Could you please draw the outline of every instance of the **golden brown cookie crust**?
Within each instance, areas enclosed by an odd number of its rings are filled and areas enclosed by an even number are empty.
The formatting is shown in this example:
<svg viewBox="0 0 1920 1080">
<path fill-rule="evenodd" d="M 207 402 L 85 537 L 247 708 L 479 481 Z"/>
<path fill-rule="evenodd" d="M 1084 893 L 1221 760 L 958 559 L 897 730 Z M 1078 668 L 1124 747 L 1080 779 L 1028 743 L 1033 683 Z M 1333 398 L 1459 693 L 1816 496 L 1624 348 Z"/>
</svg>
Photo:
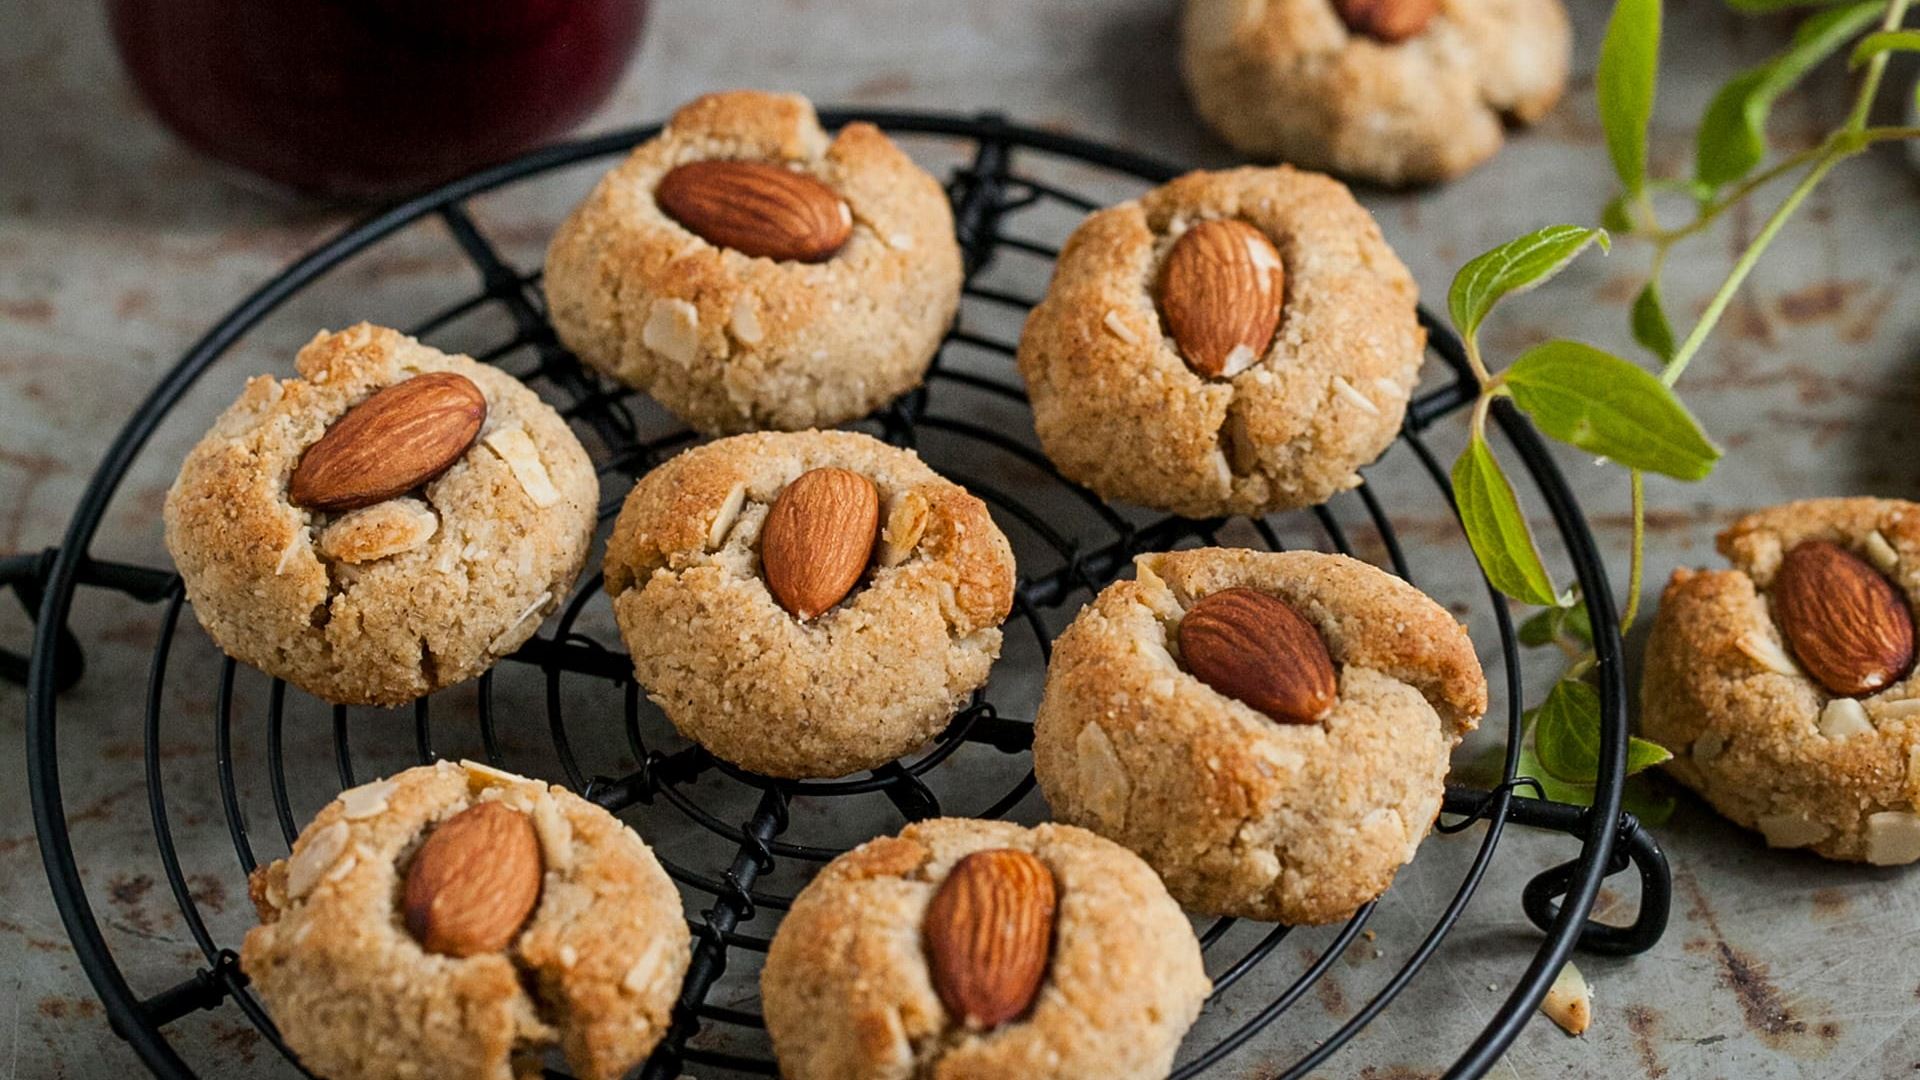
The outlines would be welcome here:
<svg viewBox="0 0 1920 1080">
<path fill-rule="evenodd" d="M 679 110 L 659 136 L 637 147 L 564 222 L 550 245 L 544 279 L 550 317 L 562 341 L 585 361 L 654 397 L 692 427 L 709 434 L 833 425 L 865 415 L 920 382 L 958 305 L 961 262 L 948 201 L 939 184 L 872 124 L 850 123 L 829 141 L 808 101 L 798 96 L 739 91 L 702 96 Z M 779 162 L 817 178 L 842 197 L 852 213 L 853 233 L 838 255 L 816 264 L 755 258 L 709 244 L 663 212 L 652 195 L 660 179 L 676 165 L 710 158 Z"/>
<path fill-rule="evenodd" d="M 1000 625 L 1011 608 L 1014 567 L 1010 546 L 979 499 L 930 470 L 916 455 L 859 433 L 832 431 L 738 435 L 688 450 L 643 477 L 628 496 L 607 547 L 605 582 L 638 679 L 679 730 L 728 762 L 783 778 L 838 776 L 891 761 L 936 736 L 966 697 L 982 685 L 1001 645 Z M 879 492 L 883 526 L 905 500 L 922 499 L 927 509 L 924 535 L 897 566 L 875 566 L 843 602 L 813 620 L 801 621 L 777 604 L 760 574 L 758 537 L 769 508 L 784 487 L 803 472 L 824 466 L 847 469 L 872 479 Z"/>
<path fill-rule="evenodd" d="M 1258 513 L 1317 504 L 1361 482 L 1357 469 L 1375 459 L 1396 436 L 1423 357 L 1425 335 L 1416 318 L 1417 288 L 1370 216 L 1341 184 L 1326 177 L 1282 167 L 1191 173 L 1142 197 L 1090 215 L 1065 245 L 1046 296 L 1028 320 L 1017 355 L 1042 445 L 1061 473 L 1104 496 L 1193 517 Z M 1271 238 L 1285 267 L 1285 298 L 1279 327 L 1265 356 L 1231 379 L 1206 379 L 1189 367 L 1165 332 L 1154 295 L 1160 264 L 1175 239 L 1195 221 L 1219 218 L 1242 219 Z"/>
<path fill-rule="evenodd" d="M 1035 730 L 1034 761 L 1037 779 L 1057 819 L 1089 828 L 1136 851 L 1162 875 L 1176 900 L 1198 912 L 1306 924 L 1338 921 L 1383 892 L 1426 834 L 1439 810 L 1450 752 L 1486 709 L 1486 683 L 1468 635 L 1446 610 L 1405 582 L 1358 560 L 1320 553 L 1200 549 L 1140 556 L 1137 579 L 1109 585 L 1055 642 Z M 1282 724 L 1213 689 L 1179 666 L 1177 630 L 1183 612 L 1199 599 L 1235 586 L 1253 588 L 1285 600 L 1319 631 L 1339 671 L 1339 695 L 1331 713 L 1317 724 Z"/>
<path fill-rule="evenodd" d="M 297 355 L 295 379 L 257 376 L 187 457 L 163 507 L 167 542 L 200 623 L 227 654 L 334 703 L 395 705 L 478 675 L 531 636 L 570 589 L 585 561 L 597 515 L 598 485 L 590 460 L 562 419 L 512 376 L 461 356 L 444 354 L 395 331 L 363 323 L 336 333 L 320 333 Z M 288 478 L 304 453 L 344 413 L 377 391 L 418 374 L 444 371 L 464 375 L 485 393 L 489 412 L 481 436 L 459 461 L 416 493 L 345 514 L 325 514 L 294 506 L 287 499 Z"/>
<path fill-rule="evenodd" d="M 610 814 L 564 790 L 471 763 L 442 762 L 350 789 L 323 809 L 295 841 L 291 856 L 257 869 L 249 887 L 263 922 L 244 938 L 240 963 L 286 1040 L 308 1069 L 331 1080 L 373 1080 L 402 1075 L 498 1080 L 539 1073 L 539 1053 L 557 1043 L 572 1069 L 589 1080 L 612 1080 L 642 1060 L 665 1033 L 691 952 L 679 894 L 644 842 Z M 427 953 L 407 931 L 396 905 L 408 861 L 433 825 L 484 801 L 498 801 L 530 815 L 540 839 L 545 874 L 538 906 L 508 951 L 460 958 Z"/>
<path fill-rule="evenodd" d="M 1665 768 L 1735 823 L 1762 831 L 1771 846 L 1804 847 L 1832 859 L 1890 864 L 1920 860 L 1920 676 L 1911 675 L 1859 700 L 1860 714 L 1844 704 L 1828 715 L 1835 697 L 1800 670 L 1769 611 L 1767 593 L 1784 554 L 1805 540 L 1829 540 L 1863 557 L 1887 575 L 1912 609 L 1920 603 L 1920 503 L 1874 498 L 1828 498 L 1790 503 L 1746 515 L 1719 536 L 1718 549 L 1734 566 L 1729 570 L 1677 570 L 1667 586 L 1648 641 L 1641 697 L 1641 733 L 1674 753 Z"/>
<path fill-rule="evenodd" d="M 1532 123 L 1552 108 L 1566 84 L 1571 42 L 1570 24 L 1559 0 L 1443 0 L 1425 31 L 1404 42 L 1389 45 L 1349 29 L 1328 0 L 1186 0 L 1182 52 L 1185 80 L 1199 114 L 1219 135 L 1243 153 L 1388 185 L 1415 184 L 1450 179 L 1471 169 L 1499 150 L 1507 123 Z"/>
<path fill-rule="evenodd" d="M 1044 824 L 1030 829 L 1004 822 L 940 819 L 910 825 L 897 836 L 875 839 L 834 860 L 799 894 L 776 935 L 760 979 L 765 1016 L 783 1074 L 791 1080 L 1017 1078 L 1024 1080 L 1145 1079 L 1166 1076 L 1178 1045 L 1209 991 L 1198 944 L 1187 920 L 1148 867 L 1125 849 L 1072 826 Z M 1028 1014 L 986 1033 L 969 1031 L 948 1013 L 933 989 L 920 936 L 927 903 L 956 861 L 975 851 L 1009 848 L 1032 853 L 1055 874 L 1058 902 L 1052 959 L 1039 995 Z"/>
</svg>

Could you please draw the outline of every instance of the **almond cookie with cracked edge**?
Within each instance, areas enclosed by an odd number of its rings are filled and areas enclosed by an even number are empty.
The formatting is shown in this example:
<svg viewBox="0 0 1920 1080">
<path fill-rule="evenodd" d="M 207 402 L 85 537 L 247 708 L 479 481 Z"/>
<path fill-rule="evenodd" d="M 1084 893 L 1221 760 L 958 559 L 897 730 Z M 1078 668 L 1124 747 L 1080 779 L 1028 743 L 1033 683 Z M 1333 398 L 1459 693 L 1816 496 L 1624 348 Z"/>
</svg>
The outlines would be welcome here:
<svg viewBox="0 0 1920 1080">
<path fill-rule="evenodd" d="M 724 760 L 767 775 L 792 778 L 838 776 L 883 764 L 926 743 L 941 731 L 967 697 L 984 684 L 1001 645 L 1001 625 L 1011 608 L 1015 569 L 1010 546 L 980 500 L 928 468 L 915 454 L 857 432 L 818 432 L 741 434 L 686 451 L 644 476 L 627 497 L 608 545 L 604 579 L 639 682 L 679 730 Z M 760 532 L 782 489 L 806 471 L 829 467 L 848 470 L 870 479 L 878 491 L 880 532 L 869 568 L 845 598 L 816 618 L 801 620 L 777 602 L 762 576 Z"/>
<path fill-rule="evenodd" d="M 1186 0 L 1182 31 L 1182 68 L 1190 96 L 1206 124 L 1239 151 L 1260 160 L 1282 160 L 1360 180 L 1395 186 L 1447 180 L 1473 169 L 1501 149 L 1506 126 L 1535 122 L 1555 105 L 1566 84 L 1571 46 L 1569 21 L 1560 0 L 1438 0 L 1435 15 L 1413 36 L 1394 43 L 1348 27 L 1331 0 Z"/>
<path fill-rule="evenodd" d="M 187 457 L 164 503 L 165 538 L 200 623 L 228 655 L 333 703 L 392 706 L 474 677 L 529 638 L 564 598 L 584 565 L 597 517 L 598 482 L 586 452 L 558 414 L 512 376 L 459 355 L 448 355 L 390 329 L 363 323 L 343 331 L 317 334 L 297 355 L 295 379 L 256 376 Z M 349 410 L 383 389 L 429 372 L 454 372 L 471 381 L 487 399 L 487 417 L 478 439 L 452 466 L 410 493 L 345 513 L 325 513 L 289 501 L 289 479 L 307 450 Z"/>
<path fill-rule="evenodd" d="M 764 1013 L 783 1076 L 793 1080 L 1016 1078 L 1023 1080 L 1147 1080 L 1167 1076 L 1180 1041 L 1211 989 L 1191 925 L 1149 867 L 1123 848 L 1076 827 L 945 818 L 910 824 L 898 836 L 877 838 L 835 859 L 799 894 L 776 934 L 760 978 Z M 1032 854 L 1052 873 L 1057 899 L 1051 954 L 1037 997 L 1023 1014 L 987 1031 L 966 1025 L 947 1010 L 934 986 L 921 932 L 928 905 L 954 865 L 967 854 L 1004 848 Z"/>
<path fill-rule="evenodd" d="M 1045 297 L 1027 321 L 1017 353 L 1042 447 L 1060 472 L 1106 497 L 1193 517 L 1261 513 L 1318 504 L 1361 481 L 1357 469 L 1373 461 L 1395 439 L 1424 355 L 1425 333 L 1416 319 L 1417 287 L 1368 212 L 1334 179 L 1282 167 L 1191 173 L 1132 201 L 1092 214 L 1068 239 Z M 1273 342 L 1244 369 L 1227 378 L 1203 376 L 1188 364 L 1169 335 L 1156 303 L 1163 261 L 1187 228 L 1215 218 L 1243 221 L 1271 239 L 1284 267 L 1283 304 Z"/>
<path fill-rule="evenodd" d="M 806 98 L 738 90 L 700 97 L 678 110 L 660 135 L 636 148 L 563 223 L 548 252 L 544 282 L 550 315 L 561 340 L 587 363 L 650 395 L 691 426 L 707 434 L 829 426 L 863 416 L 920 383 L 958 306 L 962 268 L 949 202 L 940 185 L 872 124 L 851 123 L 829 139 Z M 816 263 L 756 257 L 706 241 L 661 209 L 655 193 L 663 178 L 677 166 L 711 159 L 777 163 L 818 180 L 840 198 L 851 217 L 851 234 L 835 255 Z"/>
<path fill-rule="evenodd" d="M 565 790 L 470 762 L 440 762 L 347 790 L 322 810 L 293 843 L 291 855 L 255 870 L 248 887 L 262 922 L 244 937 L 240 965 L 304 1067 L 329 1080 L 376 1080 L 405 1075 L 494 1080 L 540 1076 L 543 1051 L 558 1045 L 574 1073 L 591 1080 L 615 1079 L 645 1058 L 666 1032 L 691 953 L 681 897 L 644 841 L 611 814 Z M 538 903 L 506 949 L 461 957 L 428 953 L 409 931 L 399 904 L 409 863 L 435 826 L 472 806 L 497 801 L 531 818 L 543 862 Z"/>
<path fill-rule="evenodd" d="M 1196 912 L 1302 924 L 1339 922 L 1385 890 L 1425 837 L 1440 808 L 1450 753 L 1486 709 L 1486 682 L 1467 633 L 1444 608 L 1399 578 L 1352 558 L 1307 551 L 1277 553 L 1212 548 L 1143 555 L 1136 560 L 1137 579 L 1114 582 L 1056 639 L 1035 727 L 1034 766 L 1040 786 L 1057 819 L 1086 827 L 1136 851 L 1161 874 L 1174 898 Z M 1337 671 L 1337 700 L 1317 723 L 1281 723 L 1208 685 L 1182 666 L 1177 632 L 1185 612 L 1203 597 L 1231 588 L 1249 588 L 1283 600 L 1319 632 Z"/>
<path fill-rule="evenodd" d="M 1910 613 L 1920 605 L 1920 503 L 1874 498 L 1825 498 L 1789 503 L 1748 514 L 1719 535 L 1718 549 L 1734 566 L 1729 570 L 1676 570 L 1666 587 L 1649 637 L 1641 693 L 1640 733 L 1672 751 L 1666 770 L 1733 822 L 1761 833 L 1771 847 L 1804 848 L 1831 859 L 1891 865 L 1920 861 L 1920 679 L 1908 673 L 1875 692 L 1855 698 L 1834 695 L 1804 671 L 1771 611 L 1771 590 L 1784 555 L 1807 541 L 1829 541 L 1860 557 L 1890 582 Z"/>
</svg>

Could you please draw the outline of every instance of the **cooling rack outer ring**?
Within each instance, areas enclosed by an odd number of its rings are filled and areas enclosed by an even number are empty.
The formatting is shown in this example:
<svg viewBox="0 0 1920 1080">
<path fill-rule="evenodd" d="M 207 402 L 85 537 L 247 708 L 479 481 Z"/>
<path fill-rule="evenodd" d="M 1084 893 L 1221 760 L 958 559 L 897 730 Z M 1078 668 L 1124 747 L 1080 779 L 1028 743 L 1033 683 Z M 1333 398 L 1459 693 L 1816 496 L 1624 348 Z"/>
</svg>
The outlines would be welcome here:
<svg viewBox="0 0 1920 1080">
<path fill-rule="evenodd" d="M 292 296 L 348 258 L 405 226 L 434 214 L 453 216 L 468 198 L 559 168 L 620 152 L 660 130 L 650 125 L 536 151 L 398 204 L 344 230 L 255 291 L 196 342 L 153 390 L 115 439 L 82 495 L 59 549 L 0 560 L 0 586 L 11 586 L 36 622 L 31 653 L 26 659 L 28 776 L 33 818 L 51 890 L 81 965 L 100 996 L 111 1026 L 158 1076 L 194 1076 L 161 1029 L 168 1021 L 235 996 L 245 982 L 230 951 L 179 984 L 143 999 L 132 989 L 101 932 L 81 878 L 64 813 L 57 738 L 57 694 L 78 677 L 80 658 L 66 621 L 80 585 L 109 588 L 141 601 L 180 603 L 176 580 L 166 573 L 93 560 L 88 552 L 109 504 L 134 461 L 169 411 L 241 336 Z M 1581 854 L 1536 878 L 1525 899 L 1527 912 L 1546 932 L 1535 954 L 1498 1009 L 1445 1075 L 1481 1076 L 1517 1036 L 1576 944 L 1617 955 L 1642 951 L 1657 940 L 1665 922 L 1668 883 L 1663 855 L 1630 815 L 1621 812 L 1627 738 L 1623 651 L 1606 571 L 1579 507 L 1538 434 L 1506 402 L 1497 402 L 1492 417 L 1545 498 L 1591 612 L 1597 661 L 1594 671 L 1602 702 L 1601 771 L 1591 809 L 1519 798 L 1511 781 L 1464 803 L 1450 796 L 1447 810 L 1487 819 L 1495 830 L 1508 821 L 1557 829 L 1580 838 Z M 864 110 L 821 110 L 821 121 L 830 128 L 865 120 L 891 132 L 971 138 L 984 150 L 1030 149 L 1121 172 L 1151 183 L 1163 182 L 1185 171 L 1131 151 L 1007 122 L 996 115 Z M 1641 871 L 1642 915 L 1632 928 L 1603 927 L 1586 920 L 1603 880 L 1631 864 Z M 1432 348 L 1463 378 L 1467 370 L 1459 341 L 1423 311 Z M 1424 423 L 1469 402 L 1467 390 L 1428 404 L 1429 416 L 1410 412 L 1409 424 Z M 1348 1038 L 1399 990 L 1395 985 L 1346 1028 Z M 1459 914 L 1457 906 L 1432 930 L 1425 948 L 1435 947 Z M 968 251 L 970 231 L 991 226 L 962 214 L 955 224 Z M 1510 648 L 1511 627 L 1502 613 L 1499 621 Z"/>
</svg>

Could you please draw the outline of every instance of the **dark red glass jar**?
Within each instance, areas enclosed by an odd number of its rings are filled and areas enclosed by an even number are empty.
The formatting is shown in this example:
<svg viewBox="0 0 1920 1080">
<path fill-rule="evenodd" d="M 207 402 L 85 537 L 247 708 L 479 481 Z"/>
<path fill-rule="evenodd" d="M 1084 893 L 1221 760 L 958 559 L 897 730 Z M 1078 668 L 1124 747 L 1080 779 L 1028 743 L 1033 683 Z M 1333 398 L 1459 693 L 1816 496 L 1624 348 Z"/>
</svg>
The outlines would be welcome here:
<svg viewBox="0 0 1920 1080">
<path fill-rule="evenodd" d="M 639 42 L 646 0 L 109 0 L 116 46 L 142 96 L 168 126 L 202 152 L 303 192 L 373 199 L 416 190 L 547 141 L 579 122 L 609 95 Z"/>
</svg>

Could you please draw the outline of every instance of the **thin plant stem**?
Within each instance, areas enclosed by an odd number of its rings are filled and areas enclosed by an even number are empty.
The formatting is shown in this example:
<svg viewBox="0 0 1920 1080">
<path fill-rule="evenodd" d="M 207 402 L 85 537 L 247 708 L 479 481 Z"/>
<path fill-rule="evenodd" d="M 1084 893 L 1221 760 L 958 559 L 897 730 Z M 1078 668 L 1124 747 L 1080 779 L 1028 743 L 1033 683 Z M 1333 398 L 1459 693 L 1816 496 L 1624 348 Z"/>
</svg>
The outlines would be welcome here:
<svg viewBox="0 0 1920 1080">
<path fill-rule="evenodd" d="M 1865 128 L 1872 106 L 1889 59 L 1889 53 L 1882 52 L 1870 58 L 1844 130 L 1858 132 Z M 1890 0 L 1880 28 L 1884 31 L 1897 30 L 1902 24 L 1910 0 Z"/>
<path fill-rule="evenodd" d="M 1630 566 L 1626 606 L 1623 614 L 1620 633 L 1624 636 L 1631 628 L 1636 619 L 1641 598 L 1644 564 L 1645 518 L 1644 478 L 1642 470 L 1630 470 L 1631 484 L 1632 527 Z"/>
</svg>

